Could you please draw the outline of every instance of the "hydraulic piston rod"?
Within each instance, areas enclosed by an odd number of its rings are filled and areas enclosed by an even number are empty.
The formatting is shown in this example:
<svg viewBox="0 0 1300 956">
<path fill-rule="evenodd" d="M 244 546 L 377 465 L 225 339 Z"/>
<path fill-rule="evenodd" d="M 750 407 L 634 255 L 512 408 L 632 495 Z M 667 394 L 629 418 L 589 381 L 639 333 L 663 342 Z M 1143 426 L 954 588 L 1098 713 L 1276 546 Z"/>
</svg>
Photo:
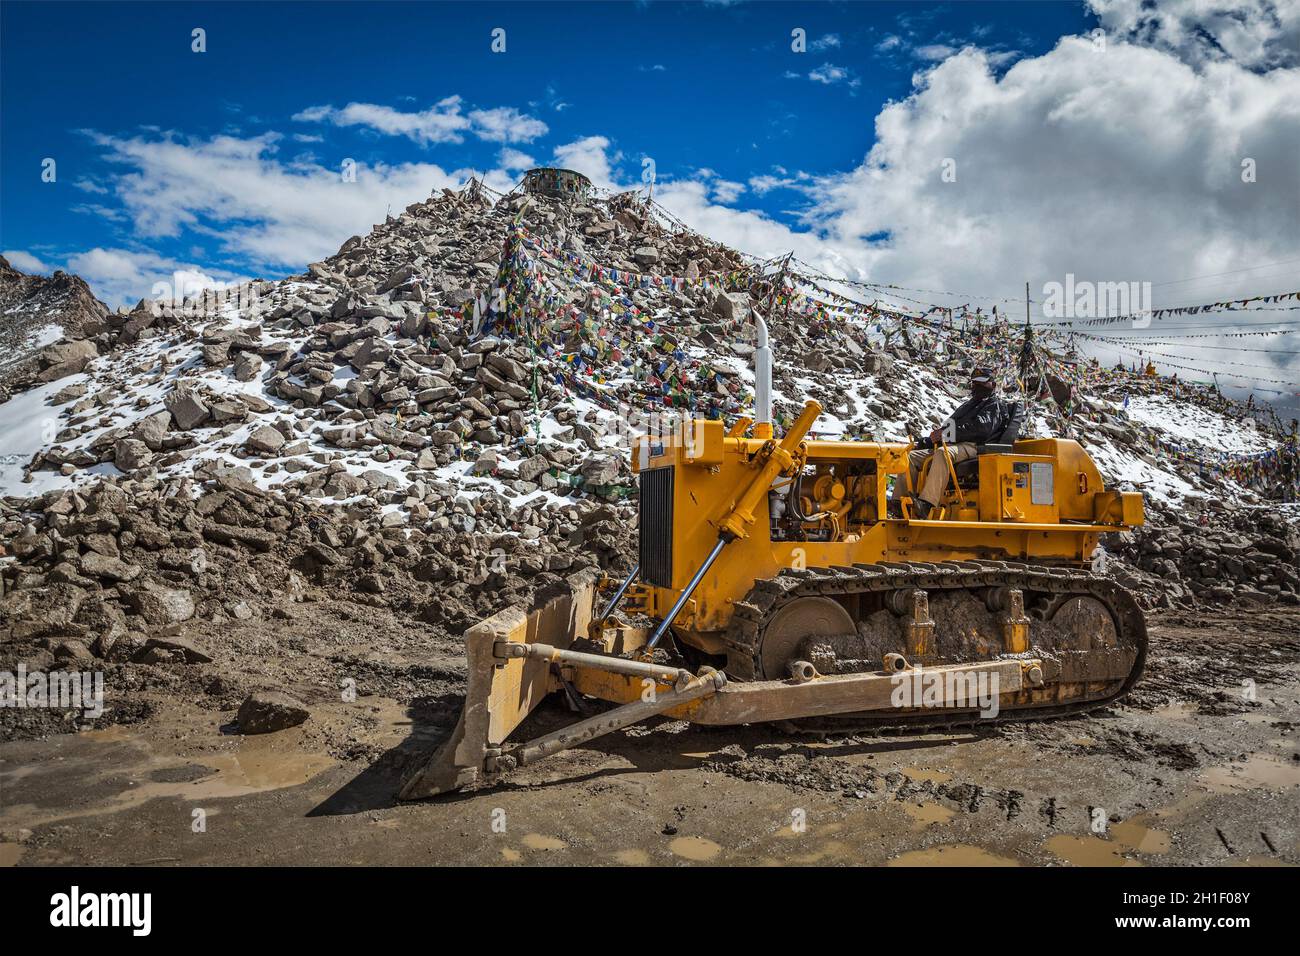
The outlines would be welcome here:
<svg viewBox="0 0 1300 956">
<path fill-rule="evenodd" d="M 646 651 L 654 649 L 671 626 L 672 622 L 684 606 L 718 557 L 724 547 L 732 538 L 723 534 L 719 539 L 709 555 L 680 594 L 669 612 L 660 623 L 646 645 Z"/>
<path fill-rule="evenodd" d="M 640 570 L 639 562 L 632 569 L 617 589 L 603 611 L 595 621 L 596 626 L 602 624 L 617 608 L 626 592 L 638 575 Z"/>
<path fill-rule="evenodd" d="M 651 663 L 558 648 L 544 643 L 518 643 L 498 641 L 493 652 L 499 658 L 534 658 L 554 663 L 593 668 L 626 675 L 647 678 L 663 682 L 675 683 L 691 678 L 690 672 L 682 668 L 657 665 Z"/>
</svg>

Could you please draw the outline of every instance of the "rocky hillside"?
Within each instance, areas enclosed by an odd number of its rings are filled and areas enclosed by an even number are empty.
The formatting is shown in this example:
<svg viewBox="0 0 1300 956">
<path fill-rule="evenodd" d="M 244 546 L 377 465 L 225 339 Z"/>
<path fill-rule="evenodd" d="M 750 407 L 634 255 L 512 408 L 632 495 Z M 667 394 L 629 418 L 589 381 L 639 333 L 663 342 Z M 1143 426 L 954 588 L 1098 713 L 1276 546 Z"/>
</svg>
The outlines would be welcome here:
<svg viewBox="0 0 1300 956">
<path fill-rule="evenodd" d="M 1116 571 L 1159 603 L 1296 599 L 1295 527 L 1264 506 L 1279 436 L 1221 395 L 1159 380 L 1102 374 L 1090 362 L 1042 345 L 1024 351 L 1018 328 L 978 315 L 947 322 L 851 299 L 852 288 L 801 274 L 786 262 L 760 263 L 681 227 L 629 195 L 575 206 L 537 197 L 495 197 L 473 184 L 413 205 L 295 278 L 247 285 L 194 302 L 154 303 L 109 314 L 74 277 L 4 279 L 43 307 L 49 325 L 63 302 L 65 340 L 45 343 L 26 386 L 0 405 L 0 595 L 0 631 L 6 652 L 152 662 L 204 654 L 177 635 L 184 621 L 224 622 L 278 612 L 313 587 L 391 609 L 450 632 L 579 566 L 626 568 L 636 521 L 628 453 L 631 435 L 674 413 L 736 417 L 752 404 L 753 311 L 762 311 L 773 329 L 778 417 L 788 417 L 811 395 L 826 408 L 816 433 L 899 440 L 928 431 L 960 401 L 971 364 L 994 364 L 1014 392 L 1018 365 L 1031 402 L 1030 434 L 1073 434 L 1086 444 L 1113 485 L 1145 490 L 1156 531 L 1110 541 Z"/>
<path fill-rule="evenodd" d="M 0 400 L 6 399 L 11 391 L 22 388 L 34 381 L 49 381 L 80 370 L 97 351 L 74 343 L 95 338 L 106 330 L 105 318 L 110 310 L 93 295 L 82 278 L 57 270 L 51 277 L 25 274 L 15 269 L 0 255 L 0 357 Z"/>
</svg>

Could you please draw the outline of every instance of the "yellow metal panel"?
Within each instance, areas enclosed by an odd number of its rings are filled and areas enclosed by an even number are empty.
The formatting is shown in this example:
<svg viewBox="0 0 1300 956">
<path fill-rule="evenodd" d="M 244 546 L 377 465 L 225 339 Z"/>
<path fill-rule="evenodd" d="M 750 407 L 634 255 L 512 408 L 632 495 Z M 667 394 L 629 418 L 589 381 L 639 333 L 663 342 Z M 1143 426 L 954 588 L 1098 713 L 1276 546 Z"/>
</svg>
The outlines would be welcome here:
<svg viewBox="0 0 1300 956">
<path fill-rule="evenodd" d="M 1053 438 L 1017 441 L 1014 448 L 1017 454 L 1042 455 L 1052 458 L 1056 465 L 1056 498 L 1060 518 L 1064 520 L 1092 520 L 1094 516 L 1093 496 L 1105 489 L 1099 470 L 1077 441 Z"/>
<path fill-rule="evenodd" d="M 1057 463 L 1051 456 L 1016 454 L 986 454 L 979 457 L 979 488 L 980 518 L 987 522 L 1019 521 L 1045 523 L 1056 523 L 1058 516 L 1059 487 L 1056 481 Z"/>
<path fill-rule="evenodd" d="M 685 458 L 688 463 L 700 466 L 713 466 L 721 463 L 723 459 L 723 449 L 724 429 L 722 420 L 697 420 L 682 423 L 682 443 L 685 450 Z"/>
<path fill-rule="evenodd" d="M 1094 495 L 1094 519 L 1098 524 L 1136 526 L 1144 523 L 1144 504 L 1140 493 L 1111 491 Z"/>
</svg>

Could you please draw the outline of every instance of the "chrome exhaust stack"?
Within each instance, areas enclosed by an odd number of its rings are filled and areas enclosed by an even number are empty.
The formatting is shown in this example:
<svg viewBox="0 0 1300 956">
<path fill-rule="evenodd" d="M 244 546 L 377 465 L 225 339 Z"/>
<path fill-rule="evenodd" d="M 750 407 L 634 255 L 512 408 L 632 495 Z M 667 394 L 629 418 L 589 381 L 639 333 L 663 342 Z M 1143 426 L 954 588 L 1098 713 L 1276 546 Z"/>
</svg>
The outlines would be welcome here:
<svg viewBox="0 0 1300 956">
<path fill-rule="evenodd" d="M 768 328 L 763 317 L 755 310 L 754 315 L 757 331 L 757 342 L 754 354 L 755 396 L 754 433 L 756 437 L 769 438 L 774 436 L 772 405 L 772 352 L 769 346 Z"/>
</svg>

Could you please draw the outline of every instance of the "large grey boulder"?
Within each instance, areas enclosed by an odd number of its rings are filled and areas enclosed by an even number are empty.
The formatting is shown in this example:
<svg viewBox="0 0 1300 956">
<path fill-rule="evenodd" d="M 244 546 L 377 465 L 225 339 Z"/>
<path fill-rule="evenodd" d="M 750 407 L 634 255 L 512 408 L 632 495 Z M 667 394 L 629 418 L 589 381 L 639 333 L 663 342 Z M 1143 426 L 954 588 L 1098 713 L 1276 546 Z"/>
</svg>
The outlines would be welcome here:
<svg viewBox="0 0 1300 956">
<path fill-rule="evenodd" d="M 247 446 L 253 451 L 267 455 L 275 455 L 285 443 L 285 437 L 280 431 L 268 425 L 264 425 L 252 431 L 247 440 Z"/>
<path fill-rule="evenodd" d="M 86 339 L 54 343 L 41 350 L 38 356 L 42 369 L 38 377 L 38 381 L 49 382 L 82 371 L 89 362 L 97 356 L 98 352 L 94 342 Z"/>
<path fill-rule="evenodd" d="M 207 421 L 211 414 L 209 408 L 197 394 L 188 385 L 176 385 L 164 399 L 164 406 L 170 412 L 177 427 L 183 430 L 193 429 Z"/>
</svg>

